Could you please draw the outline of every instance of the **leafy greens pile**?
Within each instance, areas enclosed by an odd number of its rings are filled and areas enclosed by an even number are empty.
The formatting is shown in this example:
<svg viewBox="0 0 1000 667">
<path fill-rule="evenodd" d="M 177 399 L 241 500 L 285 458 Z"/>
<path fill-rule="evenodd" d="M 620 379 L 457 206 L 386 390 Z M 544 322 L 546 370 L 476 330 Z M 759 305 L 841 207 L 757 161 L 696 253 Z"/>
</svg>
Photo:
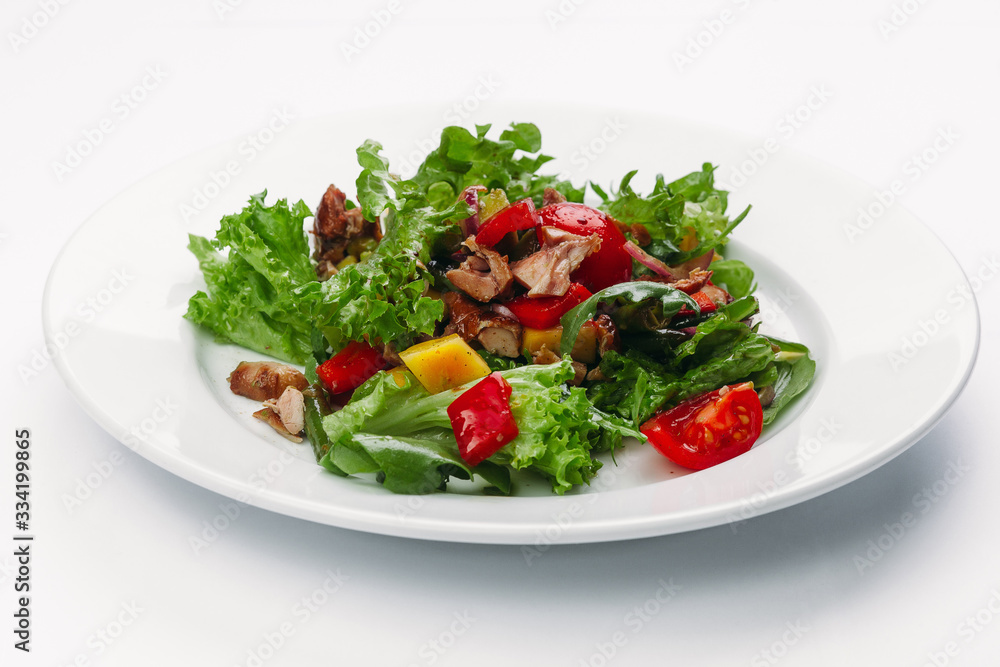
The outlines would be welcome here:
<svg viewBox="0 0 1000 667">
<path fill-rule="evenodd" d="M 521 365 L 483 353 L 483 357 L 512 385 L 511 407 L 521 434 L 491 458 L 472 469 L 460 458 L 446 409 L 463 387 L 431 395 L 407 372 L 402 386 L 387 373 L 378 373 L 358 389 L 344 409 L 333 413 L 315 398 L 307 401 L 307 431 L 321 465 L 338 474 L 373 473 L 390 491 L 425 494 L 443 488 L 450 477 L 469 480 L 475 473 L 500 494 L 510 492 L 510 470 L 530 470 L 546 478 L 558 494 L 589 481 L 601 465 L 592 454 L 620 446 L 624 435 L 644 439 L 636 428 L 661 408 L 727 384 L 751 380 L 757 390 L 773 392 L 765 423 L 807 387 L 816 368 L 805 347 L 762 335 L 750 319 L 757 311 L 752 270 L 739 260 L 716 258 L 711 265 L 714 280 L 738 299 L 705 317 L 691 298 L 669 286 L 651 282 L 623 283 L 599 292 L 563 317 L 565 356 L 581 326 L 600 309 L 611 312 L 624 340 L 622 352 L 607 351 L 598 368 L 605 379 L 570 388 L 574 373 L 568 358 L 551 365 Z M 442 300 L 425 295 L 436 279 L 426 268 L 433 258 L 455 253 L 463 239 L 458 223 L 473 212 L 460 193 L 473 184 L 503 190 L 510 202 L 529 197 L 540 207 L 545 188 L 554 188 L 570 201 L 582 203 L 585 190 L 555 176 L 536 173 L 551 158 L 540 153 L 541 135 L 532 123 L 514 123 L 495 140 L 486 137 L 490 126 L 444 128 L 440 143 L 409 180 L 392 175 L 380 144 L 369 140 L 356 149 L 361 172 L 357 180 L 357 202 L 367 220 L 381 219 L 384 236 L 370 256 L 323 281 L 317 280 L 303 223 L 312 214 L 305 202 L 265 204 L 266 192 L 253 196 L 242 213 L 225 216 L 213 240 L 191 234 L 189 247 L 197 258 L 208 288 L 191 297 L 186 318 L 213 331 L 217 338 L 306 367 L 311 381 L 317 380 L 311 369 L 351 341 L 391 343 L 403 350 L 422 336 L 434 336 L 445 313 Z M 603 201 L 598 207 L 626 225 L 641 224 L 652 238 L 645 251 L 672 266 L 724 248 L 729 234 L 745 217 L 749 208 L 730 221 L 726 191 L 715 189 L 712 165 L 703 168 L 669 184 L 659 175 L 649 196 L 638 195 L 630 185 L 636 172 L 629 172 L 611 194 L 592 182 L 590 187 Z M 687 334 L 680 333 L 674 317 L 684 308 L 694 308 Z"/>
</svg>

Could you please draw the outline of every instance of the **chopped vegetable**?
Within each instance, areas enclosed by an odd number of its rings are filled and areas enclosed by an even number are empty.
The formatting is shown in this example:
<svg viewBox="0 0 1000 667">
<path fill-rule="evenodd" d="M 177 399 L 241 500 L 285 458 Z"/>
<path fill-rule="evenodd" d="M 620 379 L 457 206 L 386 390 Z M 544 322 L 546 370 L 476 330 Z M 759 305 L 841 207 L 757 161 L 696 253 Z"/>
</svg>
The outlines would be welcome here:
<svg viewBox="0 0 1000 667">
<path fill-rule="evenodd" d="M 399 356 L 420 383 L 432 394 L 456 387 L 487 375 L 491 372 L 489 367 L 479 354 L 455 333 L 442 338 L 434 339 L 415 345 L 400 353 Z"/>
<path fill-rule="evenodd" d="M 462 458 L 471 466 L 475 466 L 491 456 L 518 435 L 518 428 L 511 413 L 509 401 L 512 390 L 510 385 L 499 372 L 494 372 L 464 392 L 449 405 L 447 410 Z"/>
<path fill-rule="evenodd" d="M 516 202 L 498 212 L 487 220 L 479 229 L 476 235 L 476 243 L 482 246 L 491 247 L 495 245 L 509 233 L 535 228 L 538 224 L 539 218 L 532 200 L 528 198 Z"/>
<path fill-rule="evenodd" d="M 679 465 L 696 470 L 704 469 L 731 459 L 749 450 L 760 434 L 763 420 L 761 403 L 750 382 L 733 386 L 729 386 L 694 397 L 658 414 L 644 424 L 640 430 L 660 453 Z"/>
<path fill-rule="evenodd" d="M 379 352 L 372 346 L 362 342 L 351 342 L 342 350 L 325 362 L 317 367 L 316 373 L 328 391 L 333 394 L 337 394 L 353 390 L 359 386 L 378 371 L 388 367 L 387 363 Z"/>
<path fill-rule="evenodd" d="M 357 206 L 332 184 L 325 192 L 314 223 L 315 265 L 303 227 L 311 212 L 304 203 L 264 205 L 264 193 L 253 197 L 242 213 L 225 217 L 214 240 L 190 237 L 208 289 L 192 296 L 186 317 L 211 329 L 218 338 L 304 365 L 311 388 L 267 409 L 287 432 L 304 428 L 321 465 L 337 475 L 369 474 L 393 493 L 427 493 L 444 489 L 449 479 L 483 480 L 491 493 L 510 493 L 512 469 L 542 475 L 559 495 L 590 481 L 602 464 L 592 455 L 619 447 L 624 437 L 647 438 L 679 464 L 701 469 L 747 450 L 764 427 L 810 386 L 816 367 L 805 346 L 770 338 L 759 331 L 753 271 L 739 260 L 718 255 L 750 208 L 730 220 L 727 193 L 715 187 L 712 164 L 669 183 L 660 175 L 648 196 L 633 191 L 631 171 L 610 195 L 591 182 L 602 202 L 597 209 L 582 203 L 584 191 L 556 176 L 537 173 L 550 158 L 542 153 L 538 127 L 517 122 L 491 140 L 489 126 L 444 128 L 440 142 L 408 181 L 393 174 L 378 142 L 367 140 L 358 149 Z"/>
<path fill-rule="evenodd" d="M 559 324 L 560 319 L 565 313 L 592 296 L 591 292 L 578 283 L 572 283 L 564 296 L 538 297 L 534 298 L 524 295 L 504 303 L 525 327 L 530 327 L 536 329 L 545 329 L 553 327 Z"/>
<path fill-rule="evenodd" d="M 572 280 L 585 286 L 588 290 L 595 292 L 619 283 L 629 281 L 632 274 L 632 259 L 624 247 L 626 239 L 611 217 L 598 210 L 582 204 L 565 202 L 546 206 L 538 211 L 541 226 L 551 226 L 579 236 L 589 236 L 596 233 L 601 238 L 601 245 L 599 250 L 585 259 L 571 276 Z"/>
</svg>

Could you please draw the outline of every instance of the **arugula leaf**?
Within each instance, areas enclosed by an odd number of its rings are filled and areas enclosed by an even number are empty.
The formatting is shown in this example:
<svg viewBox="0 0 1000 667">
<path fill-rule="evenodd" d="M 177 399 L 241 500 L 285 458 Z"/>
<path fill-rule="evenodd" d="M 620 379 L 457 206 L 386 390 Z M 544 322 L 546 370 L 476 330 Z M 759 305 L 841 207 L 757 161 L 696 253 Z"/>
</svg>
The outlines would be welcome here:
<svg viewBox="0 0 1000 667">
<path fill-rule="evenodd" d="M 691 297 L 671 286 L 660 283 L 640 281 L 636 282 L 621 283 L 601 290 L 563 315 L 560 321 L 563 329 L 560 347 L 560 354 L 565 355 L 569 354 L 584 323 L 593 318 L 599 304 L 627 303 L 636 304 L 657 298 L 662 309 L 662 318 L 667 320 L 686 306 L 699 313 L 701 308 Z"/>
<path fill-rule="evenodd" d="M 621 353 L 609 350 L 599 364 L 600 372 L 610 381 L 593 383 L 587 390 L 588 396 L 595 405 L 628 420 L 637 427 L 648 419 L 673 396 L 672 382 L 677 378 L 663 365 L 637 350 L 627 350 Z"/>
<path fill-rule="evenodd" d="M 209 292 L 199 291 L 190 298 L 185 318 L 211 329 L 220 341 L 231 342 L 290 362 L 305 363 L 311 352 L 310 304 L 301 302 L 297 292 L 317 284 L 309 258 L 309 248 L 302 221 L 312 213 L 302 200 L 291 206 L 283 198 L 268 208 L 265 204 L 266 191 L 252 197 L 241 213 L 224 216 L 213 241 L 197 235 L 189 235 L 189 248 L 197 258 Z M 227 248 L 225 259 L 217 252 Z"/>
<path fill-rule="evenodd" d="M 749 207 L 732 221 L 727 218 L 728 192 L 714 188 L 714 167 L 706 162 L 700 171 L 693 172 L 668 184 L 660 173 L 650 194 L 644 197 L 634 191 L 630 184 L 637 171 L 630 171 L 622 180 L 617 191 L 610 195 L 592 183 L 591 188 L 604 200 L 600 208 L 616 219 L 627 224 L 643 224 L 653 241 L 643 249 L 669 264 L 677 264 L 725 245 L 728 236 L 749 211 Z M 692 230 L 698 242 L 695 247 L 686 251 L 680 250 Z"/>
</svg>

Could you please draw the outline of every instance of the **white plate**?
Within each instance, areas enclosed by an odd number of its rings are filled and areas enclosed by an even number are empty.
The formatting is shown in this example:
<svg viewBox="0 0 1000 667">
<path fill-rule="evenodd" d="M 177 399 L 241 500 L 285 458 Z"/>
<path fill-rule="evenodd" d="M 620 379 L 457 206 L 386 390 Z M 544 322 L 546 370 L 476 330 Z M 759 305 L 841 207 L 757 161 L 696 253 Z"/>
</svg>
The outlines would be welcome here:
<svg viewBox="0 0 1000 667">
<path fill-rule="evenodd" d="M 341 527 L 400 536 L 467 542 L 527 544 L 540 551 L 550 544 L 615 540 L 679 532 L 742 520 L 807 500 L 858 478 L 904 451 L 942 417 L 968 379 L 978 349 L 978 313 L 962 271 L 932 233 L 898 205 L 890 205 L 853 239 L 844 231 L 862 206 L 878 214 L 874 189 L 784 147 L 768 154 L 759 143 L 687 122 L 629 112 L 491 105 L 473 120 L 532 120 L 542 129 L 545 153 L 561 157 L 551 164 L 580 183 L 589 178 L 607 186 L 631 169 L 641 169 L 635 183 L 647 189 L 657 171 L 676 178 L 708 161 L 720 166 L 718 179 L 733 186 L 733 168 L 752 174 L 731 197 L 730 213 L 755 205 L 728 252 L 747 260 L 757 271 L 766 331 L 808 344 L 819 362 L 811 390 L 776 421 L 748 454 L 708 470 L 687 475 L 645 447 L 635 446 L 603 469 L 590 489 L 564 497 L 547 496 L 537 484 L 522 484 L 515 498 L 452 493 L 410 497 L 393 495 L 369 480 L 338 478 L 317 467 L 308 445 L 293 446 L 249 416 L 257 405 L 229 394 L 224 379 L 237 360 L 261 355 L 216 343 L 182 318 L 188 297 L 203 285 L 194 259 L 186 249 L 188 232 L 211 236 L 221 215 L 240 210 L 250 194 L 268 188 L 270 195 L 316 204 L 330 181 L 352 193 L 357 171 L 354 149 L 367 137 L 380 139 L 397 169 L 418 158 L 445 123 L 445 110 L 385 110 L 315 119 L 222 145 L 181 161 L 131 187 L 90 218 L 69 241 L 50 272 L 43 307 L 44 327 L 65 381 L 86 411 L 106 430 L 147 459 L 192 482 L 238 500 L 281 513 Z"/>
</svg>

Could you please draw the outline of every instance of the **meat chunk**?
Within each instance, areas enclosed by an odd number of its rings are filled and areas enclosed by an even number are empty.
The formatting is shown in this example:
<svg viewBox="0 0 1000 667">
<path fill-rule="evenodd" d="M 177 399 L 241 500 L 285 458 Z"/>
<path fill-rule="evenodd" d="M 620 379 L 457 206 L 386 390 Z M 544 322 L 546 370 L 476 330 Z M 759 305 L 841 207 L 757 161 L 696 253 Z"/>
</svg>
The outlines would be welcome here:
<svg viewBox="0 0 1000 667">
<path fill-rule="evenodd" d="M 702 289 L 711 277 L 712 272 L 696 268 L 691 270 L 687 277 L 682 279 L 678 279 L 674 276 L 668 278 L 663 276 L 653 274 L 641 276 L 636 280 L 643 281 L 654 282 L 671 285 L 677 289 L 687 294 L 692 294 Z"/>
<path fill-rule="evenodd" d="M 566 202 L 567 198 L 563 194 L 552 188 L 546 187 L 543 192 L 543 207 L 553 204 Z"/>
<path fill-rule="evenodd" d="M 485 349 L 494 354 L 507 357 L 516 357 L 520 354 L 523 330 L 522 326 L 515 320 L 475 303 L 458 292 L 448 292 L 442 297 L 449 309 L 450 320 L 444 331 L 445 336 L 456 332 L 464 341 L 478 341 Z"/>
<path fill-rule="evenodd" d="M 457 287 L 478 301 L 487 302 L 498 296 L 506 295 L 512 287 L 513 277 L 507 262 L 507 258 L 489 248 L 479 246 L 475 241 L 475 237 L 470 237 L 462 243 L 473 252 L 458 268 L 447 272 L 446 277 Z"/>
<path fill-rule="evenodd" d="M 277 432 L 284 437 L 289 440 L 296 443 L 301 443 L 303 440 L 301 436 L 291 433 L 285 426 L 276 412 L 270 407 L 266 407 L 254 413 L 253 416 L 263 421 L 269 425 Z"/>
<path fill-rule="evenodd" d="M 539 251 L 511 265 L 511 271 L 518 282 L 529 289 L 528 297 L 564 296 L 571 285 L 570 276 L 589 255 L 600 249 L 601 238 L 596 234 L 585 237 L 551 227 L 543 227 L 538 230 L 543 245 Z"/>
<path fill-rule="evenodd" d="M 357 208 L 347 210 L 346 205 L 346 195 L 332 183 L 324 194 L 316 212 L 313 229 L 316 245 L 313 257 L 318 263 L 317 273 L 322 280 L 336 272 L 336 264 L 343 260 L 348 253 L 348 247 L 355 239 L 368 237 L 376 241 L 381 240 L 381 229 L 377 220 L 373 222 L 365 220 L 361 209 Z"/>
<path fill-rule="evenodd" d="M 606 314 L 602 314 L 593 319 L 593 323 L 596 333 L 599 354 L 602 358 L 609 350 L 618 351 L 620 348 L 620 339 L 614 322 L 610 316 Z"/>
<path fill-rule="evenodd" d="M 236 394 L 258 401 L 275 400 L 281 397 L 287 387 L 291 386 L 301 391 L 308 387 L 308 381 L 302 373 L 287 365 L 275 362 L 244 362 L 240 363 L 228 378 L 231 391 Z"/>
<path fill-rule="evenodd" d="M 687 278 L 670 283 L 679 290 L 687 294 L 692 294 L 702 289 L 711 277 L 713 272 L 695 268 L 689 274 Z"/>
<path fill-rule="evenodd" d="M 282 423 L 291 434 L 298 434 L 304 430 L 304 400 L 302 392 L 293 386 L 288 386 L 277 401 L 271 401 L 265 402 L 265 407 L 271 407 L 277 414 Z"/>
</svg>

